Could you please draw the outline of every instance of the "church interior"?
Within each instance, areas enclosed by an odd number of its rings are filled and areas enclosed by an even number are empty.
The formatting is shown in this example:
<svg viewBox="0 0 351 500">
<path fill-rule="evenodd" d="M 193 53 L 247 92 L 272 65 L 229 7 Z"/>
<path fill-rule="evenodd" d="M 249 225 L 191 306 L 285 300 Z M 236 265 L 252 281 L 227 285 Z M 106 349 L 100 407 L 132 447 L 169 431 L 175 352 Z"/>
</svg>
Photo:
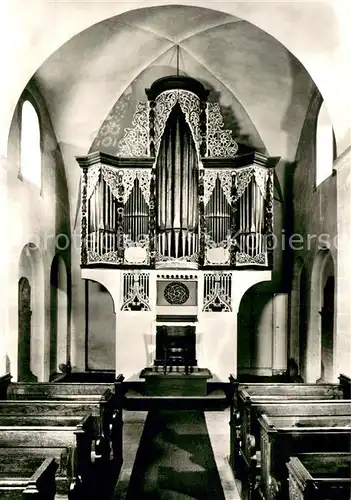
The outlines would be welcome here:
<svg viewBox="0 0 351 500">
<path fill-rule="evenodd" d="M 19 0 L 0 7 L 0 61 L 4 72 L 0 85 L 0 203 L 4 233 L 0 285 L 0 499 L 55 499 L 250 500 L 350 499 L 351 492 L 351 274 L 349 251 L 351 231 L 351 85 L 350 32 L 351 7 L 342 2 L 215 2 L 143 2 L 68 0 L 27 2 Z"/>
</svg>

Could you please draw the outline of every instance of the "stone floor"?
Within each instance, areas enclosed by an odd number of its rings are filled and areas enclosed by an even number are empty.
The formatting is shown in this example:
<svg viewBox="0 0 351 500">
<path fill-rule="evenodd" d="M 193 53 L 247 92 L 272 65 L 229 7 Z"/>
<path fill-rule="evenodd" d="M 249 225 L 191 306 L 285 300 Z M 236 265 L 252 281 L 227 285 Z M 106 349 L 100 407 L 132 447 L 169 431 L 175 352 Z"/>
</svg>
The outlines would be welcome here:
<svg viewBox="0 0 351 500">
<path fill-rule="evenodd" d="M 229 410 L 223 411 L 213 411 L 204 413 L 208 430 L 211 444 L 225 497 L 226 500 L 240 500 L 238 485 L 234 479 L 228 460 L 229 452 Z M 113 496 L 113 500 L 121 500 L 126 498 L 127 491 L 138 447 L 142 434 L 147 414 L 147 412 L 131 411 L 124 411 L 124 462 L 118 483 Z"/>
<path fill-rule="evenodd" d="M 230 448 L 229 429 L 229 409 L 224 411 L 213 411 L 205 413 L 205 418 L 216 463 L 226 500 L 240 500 L 241 498 L 239 493 L 240 483 L 235 481 L 232 470 L 229 464 L 229 452 Z"/>
</svg>

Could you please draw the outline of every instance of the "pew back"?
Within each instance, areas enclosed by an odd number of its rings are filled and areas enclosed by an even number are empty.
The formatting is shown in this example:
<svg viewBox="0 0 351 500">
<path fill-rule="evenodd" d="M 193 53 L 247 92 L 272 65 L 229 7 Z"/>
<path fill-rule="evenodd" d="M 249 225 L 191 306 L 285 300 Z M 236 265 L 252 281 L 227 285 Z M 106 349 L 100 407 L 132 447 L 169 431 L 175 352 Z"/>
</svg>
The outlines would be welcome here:
<svg viewBox="0 0 351 500">
<path fill-rule="evenodd" d="M 291 417 L 287 416 L 281 417 L 263 415 L 258 418 L 261 428 L 261 470 L 260 489 L 265 500 L 288 498 L 287 487 L 287 469 L 285 465 L 288 461 L 290 456 L 294 456 L 301 453 L 320 452 L 349 452 L 351 441 L 351 417 L 345 416 Z"/>
<path fill-rule="evenodd" d="M 260 428 L 258 417 L 264 413 L 268 416 L 288 416 L 300 418 L 301 417 L 324 415 L 328 417 L 335 415 L 351 416 L 351 400 L 285 400 L 280 402 L 256 400 L 245 401 L 245 409 L 241 416 L 241 422 L 240 429 L 241 441 L 240 450 L 245 462 L 249 467 L 251 464 L 251 458 L 260 448 L 259 438 Z"/>
<path fill-rule="evenodd" d="M 261 384 L 257 383 L 255 384 L 239 384 L 238 391 L 249 397 L 257 396 L 266 398 L 275 397 L 277 398 L 282 397 L 285 399 L 295 397 L 295 399 L 308 398 L 323 398 L 325 397 L 339 399 L 343 399 L 343 391 L 340 385 L 334 384 Z"/>
<path fill-rule="evenodd" d="M 114 385 L 106 383 L 56 383 L 34 382 L 32 383 L 17 382 L 13 383 L 9 383 L 7 390 L 7 399 L 37 399 L 41 400 L 46 399 L 72 399 L 76 400 L 81 399 L 96 400 L 108 389 L 113 392 Z"/>
<path fill-rule="evenodd" d="M 46 500 L 54 500 L 56 490 L 55 475 L 57 468 L 57 464 L 54 458 L 47 458 L 39 464 L 29 458 L 27 461 L 22 461 L 22 468 L 18 473 L 14 472 L 13 467 L 6 469 L 3 465 L 0 471 L 0 495 L 2 499 L 11 500 L 39 499 Z"/>
<path fill-rule="evenodd" d="M 289 500 L 349 500 L 351 496 L 351 453 L 328 453 L 317 453 L 301 454 L 291 458 L 287 464 L 287 468 L 289 473 Z"/>
</svg>

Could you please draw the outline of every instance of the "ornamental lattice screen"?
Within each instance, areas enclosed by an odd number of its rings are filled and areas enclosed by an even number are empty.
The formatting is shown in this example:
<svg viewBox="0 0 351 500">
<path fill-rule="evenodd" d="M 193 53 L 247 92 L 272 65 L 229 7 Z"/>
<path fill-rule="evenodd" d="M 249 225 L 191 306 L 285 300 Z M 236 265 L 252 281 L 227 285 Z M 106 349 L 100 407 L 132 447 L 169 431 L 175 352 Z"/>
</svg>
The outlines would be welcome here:
<svg viewBox="0 0 351 500">
<path fill-rule="evenodd" d="M 238 154 L 238 147 L 229 130 L 225 130 L 219 104 L 207 102 L 207 92 L 200 82 L 186 77 L 176 76 L 159 79 L 146 91 L 148 101 L 138 103 L 131 127 L 126 129 L 116 157 L 101 153 L 76 158 L 82 169 L 81 246 L 81 266 L 102 266 L 165 268 L 232 268 L 241 266 L 260 267 L 270 266 L 270 246 L 273 228 L 273 169 L 268 166 L 268 158 L 260 153 Z"/>
</svg>

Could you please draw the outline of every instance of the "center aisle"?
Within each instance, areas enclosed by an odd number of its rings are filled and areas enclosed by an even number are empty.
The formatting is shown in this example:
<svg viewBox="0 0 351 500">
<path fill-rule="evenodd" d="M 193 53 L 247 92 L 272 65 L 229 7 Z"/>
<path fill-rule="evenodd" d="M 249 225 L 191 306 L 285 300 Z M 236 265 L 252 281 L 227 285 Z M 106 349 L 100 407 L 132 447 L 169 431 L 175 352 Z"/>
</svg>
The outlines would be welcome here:
<svg viewBox="0 0 351 500">
<path fill-rule="evenodd" d="M 188 411 L 184 410 L 172 411 L 158 411 L 154 410 L 149 412 L 133 470 L 126 500 L 136 499 L 141 500 L 225 500 L 210 441 L 203 411 Z"/>
</svg>

